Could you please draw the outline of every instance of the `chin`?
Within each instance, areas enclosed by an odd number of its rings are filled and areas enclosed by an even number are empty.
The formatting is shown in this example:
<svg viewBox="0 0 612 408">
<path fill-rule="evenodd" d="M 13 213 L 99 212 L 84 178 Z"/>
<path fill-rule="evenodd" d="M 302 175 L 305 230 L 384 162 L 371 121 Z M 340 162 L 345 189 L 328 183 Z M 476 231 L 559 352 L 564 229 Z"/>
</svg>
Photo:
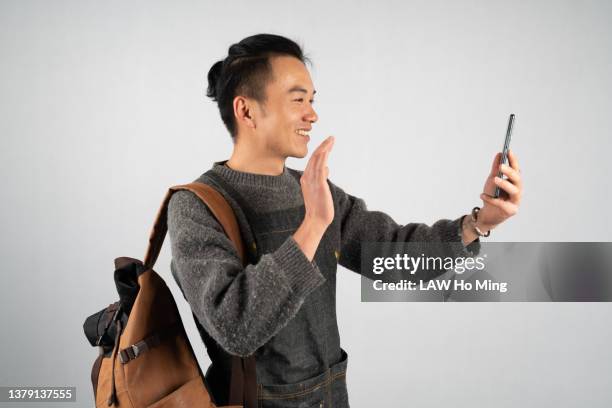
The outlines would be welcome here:
<svg viewBox="0 0 612 408">
<path fill-rule="evenodd" d="M 308 153 L 308 149 L 306 147 L 305 149 L 295 152 L 296 153 L 291 156 L 297 158 L 302 158 L 306 157 L 307 153 Z"/>
<path fill-rule="evenodd" d="M 308 147 L 306 146 L 295 146 L 291 152 L 287 155 L 287 157 L 298 158 L 305 158 L 308 153 Z"/>
</svg>

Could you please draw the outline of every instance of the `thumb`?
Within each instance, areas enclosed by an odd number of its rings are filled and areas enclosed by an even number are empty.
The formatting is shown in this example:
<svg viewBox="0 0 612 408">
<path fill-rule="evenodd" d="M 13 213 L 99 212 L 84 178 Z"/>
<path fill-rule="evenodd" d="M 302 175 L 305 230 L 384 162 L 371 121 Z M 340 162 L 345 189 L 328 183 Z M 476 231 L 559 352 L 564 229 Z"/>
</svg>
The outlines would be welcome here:
<svg viewBox="0 0 612 408">
<path fill-rule="evenodd" d="M 497 175 L 499 171 L 499 167 L 501 163 L 502 152 L 498 152 L 495 156 L 493 161 L 490 173 L 490 176 L 494 176 L 493 177 Z"/>
</svg>

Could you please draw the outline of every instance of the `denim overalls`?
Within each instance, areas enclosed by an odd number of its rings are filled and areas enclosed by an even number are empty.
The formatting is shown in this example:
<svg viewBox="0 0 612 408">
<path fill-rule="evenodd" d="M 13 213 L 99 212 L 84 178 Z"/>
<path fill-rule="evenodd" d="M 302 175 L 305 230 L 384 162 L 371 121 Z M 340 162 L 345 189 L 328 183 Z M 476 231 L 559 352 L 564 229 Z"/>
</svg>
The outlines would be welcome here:
<svg viewBox="0 0 612 408">
<path fill-rule="evenodd" d="M 340 247 L 340 222 L 335 219 L 323 236 L 313 260 L 326 279 L 324 283 L 308 295 L 299 311 L 292 320 L 263 346 L 255 352 L 257 370 L 258 402 L 260 408 L 299 408 L 323 407 L 345 408 L 349 407 L 346 384 L 347 354 L 341 349 L 336 317 L 336 273 Z M 215 186 L 228 201 L 236 214 L 243 238 L 248 250 L 251 263 L 256 263 L 261 255 L 275 251 L 290 236 L 297 230 L 304 218 L 304 205 L 280 211 L 265 213 L 255 213 L 237 191 L 218 174 L 210 171 L 199 177 L 199 181 Z M 229 357 L 207 334 L 201 326 L 197 324 L 213 363 L 206 376 L 213 390 L 222 390 L 229 378 Z M 299 184 L 300 173 L 288 169 Z M 218 403 L 223 401 L 223 396 L 214 395 Z"/>
</svg>

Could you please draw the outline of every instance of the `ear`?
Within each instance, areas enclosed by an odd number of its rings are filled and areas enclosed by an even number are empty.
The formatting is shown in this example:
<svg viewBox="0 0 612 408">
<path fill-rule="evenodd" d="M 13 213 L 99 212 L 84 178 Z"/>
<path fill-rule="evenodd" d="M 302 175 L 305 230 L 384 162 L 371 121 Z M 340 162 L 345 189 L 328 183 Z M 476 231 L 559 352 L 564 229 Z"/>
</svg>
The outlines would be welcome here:
<svg viewBox="0 0 612 408">
<path fill-rule="evenodd" d="M 236 119 L 237 123 L 241 124 L 249 128 L 256 129 L 253 101 L 243 96 L 236 96 L 233 101 L 233 107 L 234 115 Z"/>
</svg>

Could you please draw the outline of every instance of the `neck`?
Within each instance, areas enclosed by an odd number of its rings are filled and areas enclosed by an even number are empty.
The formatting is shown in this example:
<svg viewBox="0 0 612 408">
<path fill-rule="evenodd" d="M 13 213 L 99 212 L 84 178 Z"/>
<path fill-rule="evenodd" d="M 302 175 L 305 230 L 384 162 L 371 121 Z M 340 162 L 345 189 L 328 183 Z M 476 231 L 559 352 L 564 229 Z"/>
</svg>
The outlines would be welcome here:
<svg viewBox="0 0 612 408">
<path fill-rule="evenodd" d="M 282 174 L 284 170 L 286 158 L 276 156 L 268 152 L 262 151 L 257 149 L 253 146 L 248 146 L 237 141 L 231 156 L 226 164 L 233 170 L 248 173 L 264 175 L 277 176 Z"/>
</svg>

